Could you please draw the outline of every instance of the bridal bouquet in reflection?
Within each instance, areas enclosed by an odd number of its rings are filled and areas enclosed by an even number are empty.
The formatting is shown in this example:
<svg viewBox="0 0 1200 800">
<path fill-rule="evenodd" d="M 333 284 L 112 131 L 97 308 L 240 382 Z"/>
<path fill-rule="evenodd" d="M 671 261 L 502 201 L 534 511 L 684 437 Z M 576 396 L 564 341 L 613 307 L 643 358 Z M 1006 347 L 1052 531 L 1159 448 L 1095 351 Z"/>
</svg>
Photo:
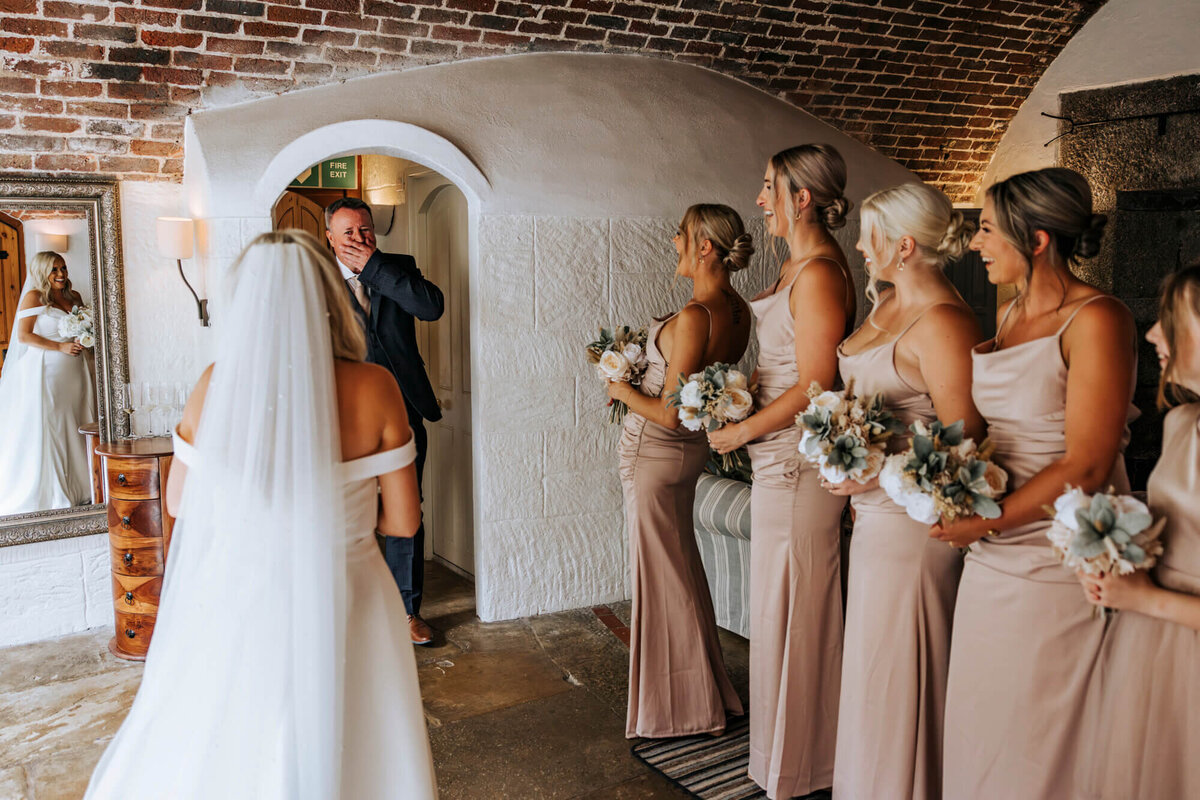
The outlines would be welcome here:
<svg viewBox="0 0 1200 800">
<path fill-rule="evenodd" d="M 903 425 L 884 408 L 881 395 L 858 397 L 854 395 L 852 380 L 843 391 L 822 390 L 818 383 L 813 382 L 807 392 L 810 402 L 806 410 L 796 417 L 796 423 L 803 431 L 798 447 L 800 453 L 809 461 L 817 466 L 822 477 L 831 484 L 839 484 L 847 480 L 865 484 L 878 475 L 885 459 L 887 441 L 895 434 L 903 431 Z"/>
<path fill-rule="evenodd" d="M 714 363 L 700 372 L 691 374 L 685 380 L 681 375 L 676 389 L 668 394 L 668 406 L 677 408 L 681 424 L 689 430 L 711 432 L 719 429 L 728 423 L 743 421 L 753 410 L 753 399 L 748 387 L 746 376 L 730 364 Z M 725 472 L 736 472 L 743 462 L 739 451 L 719 455 L 721 467 Z"/>
<path fill-rule="evenodd" d="M 909 427 L 913 435 L 910 450 L 888 457 L 879 477 L 879 484 L 896 504 L 902 507 L 914 520 L 930 525 L 976 515 L 986 519 L 999 518 L 1001 510 L 997 501 L 1007 489 L 1007 473 L 989 459 L 994 449 L 987 439 L 977 448 L 973 440 L 963 436 L 964 424 L 962 420 L 946 427 L 938 420 L 927 425 L 919 421 Z"/>
<path fill-rule="evenodd" d="M 67 339 L 75 341 L 85 348 L 92 348 L 95 344 L 95 337 L 93 313 L 90 307 L 76 305 L 60 320 L 58 328 L 59 335 Z"/>
<path fill-rule="evenodd" d="M 1046 534 L 1063 563 L 1069 569 L 1095 575 L 1113 572 L 1124 575 L 1151 568 L 1164 550 L 1159 538 L 1165 523 L 1165 517 L 1155 521 L 1145 504 L 1133 496 L 1110 493 L 1087 494 L 1080 489 L 1068 486 L 1049 511 L 1055 518 Z"/>
<path fill-rule="evenodd" d="M 639 385 L 648 366 L 646 348 L 648 333 L 645 327 L 635 330 L 627 326 L 620 326 L 611 330 L 601 327 L 599 338 L 587 345 L 585 352 L 588 362 L 596 367 L 598 375 L 609 382 L 626 381 L 635 387 Z M 613 400 L 610 404 L 609 422 L 621 422 L 629 409 L 625 403 Z"/>
</svg>

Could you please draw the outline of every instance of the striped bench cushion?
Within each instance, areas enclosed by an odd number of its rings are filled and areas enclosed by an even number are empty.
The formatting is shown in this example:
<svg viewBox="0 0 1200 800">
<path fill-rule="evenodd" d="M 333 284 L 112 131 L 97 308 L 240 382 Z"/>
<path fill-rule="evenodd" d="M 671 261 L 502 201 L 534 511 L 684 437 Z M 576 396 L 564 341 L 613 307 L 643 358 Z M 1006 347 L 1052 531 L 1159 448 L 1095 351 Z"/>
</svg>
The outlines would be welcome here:
<svg viewBox="0 0 1200 800">
<path fill-rule="evenodd" d="M 749 541 L 751 536 L 750 513 L 750 485 L 743 482 L 702 473 L 697 483 L 694 510 L 694 527 L 713 533 Z"/>
</svg>

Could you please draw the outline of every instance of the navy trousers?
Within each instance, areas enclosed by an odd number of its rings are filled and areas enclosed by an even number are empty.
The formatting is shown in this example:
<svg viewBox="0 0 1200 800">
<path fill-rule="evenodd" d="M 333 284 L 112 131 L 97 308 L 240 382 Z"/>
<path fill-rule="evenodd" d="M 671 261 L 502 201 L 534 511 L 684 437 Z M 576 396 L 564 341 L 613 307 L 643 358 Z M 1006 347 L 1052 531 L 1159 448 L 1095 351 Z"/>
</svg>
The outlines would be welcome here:
<svg viewBox="0 0 1200 800">
<path fill-rule="evenodd" d="M 422 517 L 422 522 L 415 535 L 410 538 L 389 536 L 384 538 L 384 557 L 402 595 L 408 615 L 419 615 L 424 581 L 424 552 L 425 532 Z M 412 430 L 417 452 L 415 464 L 420 491 L 427 448 L 427 434 L 422 417 L 406 402 L 410 426 Z"/>
</svg>

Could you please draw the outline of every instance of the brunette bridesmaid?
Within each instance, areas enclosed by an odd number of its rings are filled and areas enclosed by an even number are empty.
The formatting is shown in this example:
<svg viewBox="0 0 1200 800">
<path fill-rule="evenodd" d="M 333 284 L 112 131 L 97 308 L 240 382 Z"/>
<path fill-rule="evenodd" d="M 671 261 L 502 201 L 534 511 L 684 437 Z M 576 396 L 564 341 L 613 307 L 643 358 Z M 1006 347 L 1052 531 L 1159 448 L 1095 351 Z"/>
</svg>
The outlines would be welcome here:
<svg viewBox="0 0 1200 800">
<path fill-rule="evenodd" d="M 696 482 L 709 456 L 706 435 L 681 428 L 676 408 L 667 407 L 664 389 L 674 390 L 679 376 L 694 373 L 715 362 L 737 363 L 750 340 L 750 309 L 730 284 L 730 274 L 746 267 L 754 248 L 738 214 L 724 205 L 696 205 L 688 209 L 673 240 L 678 256 L 676 275 L 693 280 L 693 296 L 683 309 L 651 325 L 647 345 L 649 365 L 638 389 L 625 382 L 610 383 L 609 396 L 629 405 L 619 448 L 633 586 L 627 737 L 667 737 L 724 731 L 727 714 L 741 715 L 744 709 L 727 675 L 720 646 L 710 592 L 695 539 L 693 515 Z"/>
<path fill-rule="evenodd" d="M 913 520 L 873 481 L 865 485 L 848 481 L 835 486 L 824 484 L 833 494 L 852 495 L 855 520 L 849 555 L 848 592 L 833 792 L 841 800 L 936 800 L 941 797 L 942 725 L 953 613 L 962 560 L 958 552 L 928 537 L 928 525 Z M 971 398 L 971 349 L 981 338 L 975 317 L 942 270 L 947 260 L 959 258 L 965 251 L 972 231 L 942 192 L 918 182 L 880 191 L 863 201 L 859 244 L 870 280 L 866 295 L 875 304 L 865 323 L 839 346 L 840 377 L 860 396 L 881 394 L 886 407 L 904 423 L 964 420 L 966 435 L 981 443 L 985 426 Z M 908 448 L 907 435 L 890 440 L 892 452 Z M 893 287 L 877 295 L 878 281 Z"/>
<path fill-rule="evenodd" d="M 830 231 L 843 225 L 851 203 L 843 196 L 847 167 L 833 146 L 802 145 L 781 152 L 770 158 L 757 204 L 763 208 L 767 233 L 785 241 L 789 252 L 775 285 L 752 300 L 760 349 L 757 374 L 756 414 L 708 436 L 714 448 L 726 454 L 748 443 L 753 470 L 751 559 L 750 726 L 749 775 L 773 798 L 791 798 L 829 787 L 832 781 L 842 649 L 842 602 L 840 580 L 840 519 L 846 501 L 820 489 L 817 471 L 801 461 L 794 419 L 808 404 L 806 391 L 812 381 L 831 388 L 837 379 L 837 346 L 853 324 L 856 303 L 853 283 L 844 255 Z"/>
<path fill-rule="evenodd" d="M 1129 490 L 1121 454 L 1127 442 L 1136 357 L 1131 312 L 1117 300 L 1072 275 L 1072 265 L 1098 252 L 1105 217 L 1093 214 L 1091 192 L 1083 177 L 1069 169 L 1053 168 L 1015 175 L 989 188 L 972 248 L 980 251 L 991 283 L 1016 284 L 1017 297 L 1005 307 L 995 338 L 974 350 L 973 399 L 989 426 L 996 461 L 1008 471 L 1010 494 L 1002 501 L 1003 515 L 991 521 L 975 517 L 931 529 L 931 535 L 951 546 L 969 546 L 955 611 L 945 713 L 944 794 L 950 798 L 1010 798 L 1058 800 L 1071 795 L 1078 754 L 1089 745 L 1081 723 L 1087 686 L 1101 646 L 1104 622 L 1087 603 L 1073 574 L 1060 565 L 1045 535 L 1050 523 L 1045 510 L 1068 484 L 1090 492 L 1113 485 L 1118 492 Z"/>
<path fill-rule="evenodd" d="M 1084 727 L 1092 741 L 1085 747 L 1080 781 L 1082 798 L 1110 800 L 1200 797 L 1200 645 L 1200 437 L 1200 266 L 1199 262 L 1167 278 L 1160 306 L 1160 320 L 1146 337 L 1155 344 L 1163 370 L 1159 405 L 1174 406 L 1164 421 L 1163 453 L 1148 482 L 1149 506 L 1156 517 L 1165 515 L 1164 551 L 1152 578 L 1141 570 L 1129 576 L 1080 577 L 1092 604 L 1120 610 L 1106 634 L 1099 665 L 1093 677 Z"/>
</svg>

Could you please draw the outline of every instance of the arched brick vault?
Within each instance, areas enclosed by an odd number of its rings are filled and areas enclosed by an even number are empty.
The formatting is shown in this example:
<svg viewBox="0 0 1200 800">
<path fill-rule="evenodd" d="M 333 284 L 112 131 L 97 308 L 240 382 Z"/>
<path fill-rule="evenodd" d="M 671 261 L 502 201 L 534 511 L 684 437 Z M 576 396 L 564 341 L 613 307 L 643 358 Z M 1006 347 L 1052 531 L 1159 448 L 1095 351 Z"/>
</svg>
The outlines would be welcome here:
<svg viewBox="0 0 1200 800">
<path fill-rule="evenodd" d="M 249 0 L 0 0 L 0 168 L 8 171 L 101 172 L 133 179 L 178 179 L 181 172 L 182 119 L 188 111 L 383 70 L 490 55 L 528 51 L 572 50 L 638 53 L 704 65 L 781 96 L 888 155 L 944 189 L 956 200 L 970 200 L 1006 125 L 1046 67 L 1104 0 L 673 0 L 562 0 L 546 3 L 520 3 L 501 0 L 293 0 L 284 3 Z"/>
</svg>

